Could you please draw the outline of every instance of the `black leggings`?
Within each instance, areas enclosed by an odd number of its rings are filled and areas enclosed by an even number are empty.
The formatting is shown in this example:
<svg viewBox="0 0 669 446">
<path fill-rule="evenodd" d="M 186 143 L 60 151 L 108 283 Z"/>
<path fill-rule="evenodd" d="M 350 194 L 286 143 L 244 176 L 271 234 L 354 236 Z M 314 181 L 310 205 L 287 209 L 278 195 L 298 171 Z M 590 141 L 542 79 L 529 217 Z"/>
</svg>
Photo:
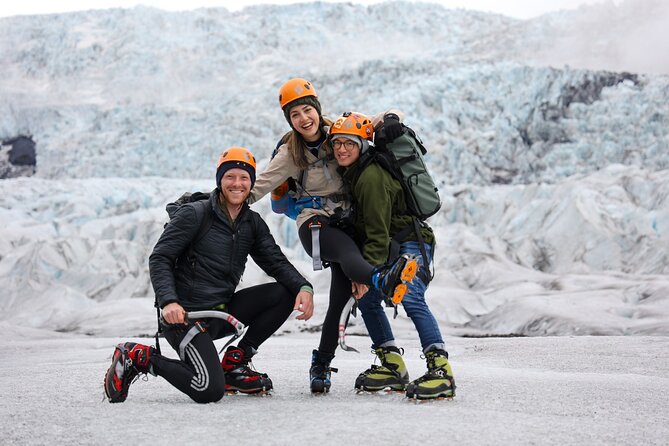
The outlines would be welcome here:
<svg viewBox="0 0 669 446">
<path fill-rule="evenodd" d="M 372 267 L 363 257 L 359 248 L 350 236 L 338 228 L 329 226 L 327 218 L 314 217 L 300 226 L 298 233 L 305 251 L 311 256 L 312 252 L 311 231 L 308 224 L 317 218 L 321 223 L 319 238 L 321 259 L 330 262 L 331 278 L 328 309 L 323 324 L 319 348 L 321 352 L 334 354 L 338 344 L 338 336 L 339 320 L 344 307 L 352 294 L 351 280 L 371 286 Z"/>
<path fill-rule="evenodd" d="M 165 379 L 196 402 L 201 403 L 215 402 L 223 397 L 225 390 L 225 380 L 218 353 L 213 341 L 231 334 L 235 331 L 230 324 L 220 319 L 204 319 L 200 321 L 204 331 L 199 332 L 184 348 L 182 360 L 171 359 L 157 354 L 152 355 L 151 362 L 155 373 Z M 239 343 L 239 347 L 248 352 L 257 350 L 261 344 L 279 329 L 293 311 L 295 298 L 284 286 L 278 283 L 269 283 L 244 289 L 235 293 L 226 310 L 249 328 Z M 164 328 L 164 337 L 180 355 L 180 344 L 196 321 L 190 321 L 188 326 L 169 325 Z"/>
<path fill-rule="evenodd" d="M 308 254 L 312 256 L 312 240 L 311 230 L 308 225 L 316 219 L 321 223 L 321 227 L 319 231 L 320 253 L 322 260 L 333 263 L 337 263 L 341 265 L 341 269 L 348 278 L 355 282 L 371 285 L 371 276 L 374 267 L 365 260 L 359 248 L 353 239 L 345 232 L 335 227 L 330 226 L 327 217 L 313 217 L 301 225 L 298 231 L 301 243 Z"/>
</svg>

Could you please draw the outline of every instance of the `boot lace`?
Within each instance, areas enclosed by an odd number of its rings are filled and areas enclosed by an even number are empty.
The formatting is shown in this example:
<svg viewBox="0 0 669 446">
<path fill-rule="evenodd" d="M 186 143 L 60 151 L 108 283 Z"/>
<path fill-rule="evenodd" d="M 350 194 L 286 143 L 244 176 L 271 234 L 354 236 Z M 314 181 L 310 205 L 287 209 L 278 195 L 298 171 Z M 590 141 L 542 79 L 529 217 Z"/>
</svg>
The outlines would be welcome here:
<svg viewBox="0 0 669 446">
<path fill-rule="evenodd" d="M 368 375 L 375 372 L 380 369 L 384 368 L 389 371 L 395 376 L 400 377 L 400 375 L 395 364 L 390 364 L 386 359 L 386 357 L 389 352 L 389 350 L 385 348 L 380 348 L 376 350 L 372 349 L 371 352 L 375 354 L 374 363 L 377 359 L 381 361 L 381 365 L 372 364 L 369 369 L 368 369 L 361 374 Z M 398 348 L 400 356 L 404 354 L 404 348 Z"/>
<path fill-rule="evenodd" d="M 312 366 L 312 373 L 315 377 L 323 379 L 329 378 L 331 373 L 337 373 L 339 368 L 330 367 L 329 364 L 323 364 L 317 363 Z"/>
<path fill-rule="evenodd" d="M 249 376 L 256 376 L 267 377 L 268 375 L 264 373 L 257 371 L 254 366 L 251 360 L 249 359 L 241 362 L 232 370 L 233 372 L 242 373 Z"/>
<path fill-rule="evenodd" d="M 450 377 L 449 376 L 444 368 L 436 364 L 437 354 L 421 354 L 421 359 L 426 359 L 427 365 L 427 374 L 417 380 L 421 382 L 434 377 L 446 378 Z"/>
</svg>

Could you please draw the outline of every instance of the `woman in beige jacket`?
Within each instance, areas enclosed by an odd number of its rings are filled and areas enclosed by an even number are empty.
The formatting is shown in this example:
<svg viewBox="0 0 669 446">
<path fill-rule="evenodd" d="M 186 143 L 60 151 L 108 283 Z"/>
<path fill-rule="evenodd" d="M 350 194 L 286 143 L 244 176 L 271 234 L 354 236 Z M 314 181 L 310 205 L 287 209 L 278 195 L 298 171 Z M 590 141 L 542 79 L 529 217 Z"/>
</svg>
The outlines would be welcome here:
<svg viewBox="0 0 669 446">
<path fill-rule="evenodd" d="M 331 364 L 337 346 L 339 317 L 353 291 L 360 296 L 365 293 L 357 287 L 372 286 L 390 297 L 407 288 L 397 286 L 412 279 L 417 266 L 414 259 L 401 257 L 393 263 L 384 265 L 372 265 L 365 261 L 358 247 L 353 240 L 344 230 L 350 210 L 350 203 L 337 170 L 338 165 L 327 138 L 327 129 L 333 123 L 322 116 L 320 103 L 313 85 L 305 79 L 295 78 L 285 83 L 280 89 L 279 98 L 280 105 L 292 130 L 286 134 L 266 169 L 258 176 L 248 201 L 254 202 L 271 192 L 278 194 L 285 193 L 288 186 L 287 180 L 293 182 L 292 198 L 297 208 L 295 217 L 301 242 L 305 250 L 314 260 L 314 269 L 321 269 L 321 260 L 329 263 L 331 270 L 329 305 L 323 325 L 319 348 L 313 351 L 310 373 L 310 386 L 313 393 L 329 392 Z M 401 131 L 399 113 L 389 112 L 375 117 L 378 125 L 384 124 L 387 134 Z M 369 123 L 369 141 L 373 134 L 373 124 Z"/>
</svg>

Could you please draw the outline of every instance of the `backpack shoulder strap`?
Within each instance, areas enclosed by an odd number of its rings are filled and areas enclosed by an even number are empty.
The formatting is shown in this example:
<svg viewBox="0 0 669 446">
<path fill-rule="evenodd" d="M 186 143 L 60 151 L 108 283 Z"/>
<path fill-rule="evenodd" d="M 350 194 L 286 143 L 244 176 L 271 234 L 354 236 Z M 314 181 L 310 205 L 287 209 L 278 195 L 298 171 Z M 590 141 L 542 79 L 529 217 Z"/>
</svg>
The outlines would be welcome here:
<svg viewBox="0 0 669 446">
<path fill-rule="evenodd" d="M 426 273 L 424 273 L 422 267 L 417 274 L 426 286 L 433 278 L 434 274 L 427 265 L 429 265 L 427 253 L 425 246 L 426 244 L 421 232 L 421 225 L 425 223 L 419 221 L 416 217 L 412 217 L 412 223 L 391 237 L 390 243 L 388 260 L 393 261 L 399 257 L 400 253 L 400 249 L 402 242 L 411 232 L 415 233 L 418 242 L 420 246 L 420 250 L 424 265 L 426 265 Z M 434 257 L 434 244 L 433 246 L 433 259 Z"/>
<path fill-rule="evenodd" d="M 351 184 L 356 184 L 362 173 L 372 162 L 376 162 L 378 157 L 378 153 L 374 148 L 370 147 L 366 152 L 361 155 L 358 164 L 355 168 L 356 169 L 351 180 Z"/>
<path fill-rule="evenodd" d="M 289 177 L 287 181 L 289 185 L 289 190 L 295 193 L 299 193 L 298 186 L 301 190 L 301 187 L 304 181 L 305 170 L 301 170 L 298 178 Z M 277 142 L 270 159 L 273 159 L 277 154 L 280 148 L 286 141 L 288 137 L 291 132 L 286 132 Z"/>
<path fill-rule="evenodd" d="M 292 132 L 293 131 L 289 131 L 280 137 L 276 144 L 271 157 L 272 158 L 275 156 L 281 146 L 287 142 L 289 136 Z"/>
<path fill-rule="evenodd" d="M 190 244 L 187 252 L 189 257 L 193 255 L 194 248 L 204 237 L 209 231 L 213 223 L 213 218 L 212 211 L 209 207 L 209 200 L 202 200 L 194 202 L 193 204 L 197 219 L 199 222 L 199 228 L 194 238 Z"/>
</svg>

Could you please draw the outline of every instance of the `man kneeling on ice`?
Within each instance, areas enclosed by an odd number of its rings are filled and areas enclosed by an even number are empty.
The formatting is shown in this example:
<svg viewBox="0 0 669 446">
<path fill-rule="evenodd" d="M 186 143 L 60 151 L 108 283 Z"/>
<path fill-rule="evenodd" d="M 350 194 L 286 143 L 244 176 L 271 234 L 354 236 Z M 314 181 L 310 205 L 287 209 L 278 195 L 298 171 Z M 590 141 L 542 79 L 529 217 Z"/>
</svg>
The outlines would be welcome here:
<svg viewBox="0 0 669 446">
<path fill-rule="evenodd" d="M 286 258 L 270 233 L 268 226 L 258 214 L 249 208 L 247 199 L 255 180 L 256 160 L 246 148 L 234 147 L 223 152 L 217 165 L 216 178 L 217 187 L 207 199 L 182 204 L 174 213 L 157 243 L 149 259 L 150 275 L 157 302 L 162 310 L 162 327 L 166 340 L 179 354 L 180 360 L 171 359 L 161 355 L 154 347 L 128 342 L 117 345 L 104 381 L 105 394 L 112 403 L 125 401 L 130 384 L 141 374 L 160 376 L 198 403 L 219 401 L 226 391 L 257 393 L 272 389 L 272 382 L 267 374 L 256 372 L 249 363 L 258 349 L 287 319 L 294 309 L 301 312 L 296 319 L 307 320 L 313 315 L 313 291 L 311 285 Z M 229 346 L 220 362 L 214 341 L 233 333 L 236 328 L 226 320 L 210 317 L 192 320 L 187 313 L 205 310 L 226 312 L 249 328 L 236 346 Z M 249 255 L 269 275 L 278 281 L 235 291 L 242 275 Z"/>
</svg>

